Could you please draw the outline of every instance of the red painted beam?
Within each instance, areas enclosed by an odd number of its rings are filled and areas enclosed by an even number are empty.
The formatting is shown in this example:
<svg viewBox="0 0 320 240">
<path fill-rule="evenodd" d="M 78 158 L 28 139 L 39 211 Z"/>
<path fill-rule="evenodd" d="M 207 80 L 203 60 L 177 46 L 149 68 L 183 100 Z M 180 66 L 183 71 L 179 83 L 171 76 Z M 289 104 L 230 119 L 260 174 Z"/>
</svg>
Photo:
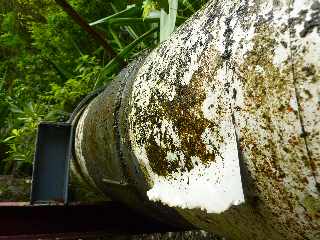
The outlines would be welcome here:
<svg viewBox="0 0 320 240">
<path fill-rule="evenodd" d="M 71 204 L 67 206 L 63 205 L 30 205 L 23 203 L 0 203 L 0 239 L 32 239 L 36 238 L 47 239 L 57 237 L 64 239 L 69 239 L 77 237 L 93 237 L 102 236 L 110 234 L 133 234 L 174 231 L 182 231 L 188 229 L 183 229 L 175 228 L 142 215 L 129 209 L 121 203 L 113 202 L 108 202 L 101 204 Z"/>
</svg>

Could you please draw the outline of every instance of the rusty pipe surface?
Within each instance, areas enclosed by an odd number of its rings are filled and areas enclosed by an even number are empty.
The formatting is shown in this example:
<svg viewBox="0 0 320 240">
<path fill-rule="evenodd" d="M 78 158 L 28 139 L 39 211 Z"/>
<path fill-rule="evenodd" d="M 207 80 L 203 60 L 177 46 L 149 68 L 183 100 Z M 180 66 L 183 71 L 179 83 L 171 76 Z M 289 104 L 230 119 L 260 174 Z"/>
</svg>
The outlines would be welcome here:
<svg viewBox="0 0 320 240">
<path fill-rule="evenodd" d="M 174 225 L 185 226 L 191 225 L 223 235 L 230 239 L 306 239 L 315 240 L 320 239 L 320 178 L 319 174 L 320 152 L 320 2 L 315 0 L 239 1 L 220 1 L 212 0 L 172 34 L 170 38 L 150 53 L 137 60 L 126 69 L 97 97 L 92 101 L 80 116 L 76 132 L 75 147 L 77 172 L 87 182 L 107 196 L 118 200 L 151 216 Z"/>
</svg>

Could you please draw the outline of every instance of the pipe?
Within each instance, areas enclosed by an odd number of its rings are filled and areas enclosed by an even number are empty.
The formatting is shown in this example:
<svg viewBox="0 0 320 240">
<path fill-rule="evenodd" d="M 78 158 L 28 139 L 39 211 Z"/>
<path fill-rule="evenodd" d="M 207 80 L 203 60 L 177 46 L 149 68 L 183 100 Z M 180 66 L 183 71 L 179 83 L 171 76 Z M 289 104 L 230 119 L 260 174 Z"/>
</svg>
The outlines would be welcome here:
<svg viewBox="0 0 320 240">
<path fill-rule="evenodd" d="M 266 239 L 270 240 L 293 239 L 320 239 L 319 161 L 320 155 L 320 38 L 319 29 L 320 3 L 314 0 L 288 1 L 284 0 L 272 1 L 222 1 L 210 0 L 207 5 L 173 33 L 170 38 L 150 53 L 142 56 L 120 73 L 116 80 L 110 83 L 105 90 L 88 105 L 79 118 L 76 131 L 75 147 L 77 171 L 87 182 L 106 195 L 155 218 L 179 226 L 193 226 L 225 236 L 229 239 Z"/>
</svg>

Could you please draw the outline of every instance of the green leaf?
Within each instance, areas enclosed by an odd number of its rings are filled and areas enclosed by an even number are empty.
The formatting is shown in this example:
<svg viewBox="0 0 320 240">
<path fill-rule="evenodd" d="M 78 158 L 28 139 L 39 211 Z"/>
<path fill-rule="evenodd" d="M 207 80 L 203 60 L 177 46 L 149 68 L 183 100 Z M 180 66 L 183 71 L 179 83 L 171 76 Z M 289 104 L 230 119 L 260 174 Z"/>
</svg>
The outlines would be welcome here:
<svg viewBox="0 0 320 240">
<path fill-rule="evenodd" d="M 23 113 L 23 111 L 17 106 L 13 104 L 10 104 L 10 111 L 14 113 Z"/>
<path fill-rule="evenodd" d="M 150 29 L 149 31 L 145 33 L 128 45 L 114 58 L 102 69 L 102 71 L 101 75 L 103 76 L 107 76 L 115 72 L 120 68 L 120 63 L 119 65 L 120 59 L 121 59 L 125 58 L 133 49 L 135 47 L 148 36 L 154 32 L 159 28 L 157 27 Z M 102 84 L 103 79 L 101 77 L 97 79 L 97 80 L 94 87 L 95 89 L 101 86 Z"/>
<path fill-rule="evenodd" d="M 174 31 L 177 13 L 178 5 L 178 0 L 168 0 L 169 2 L 169 12 L 167 13 L 166 14 L 165 10 L 161 9 L 160 20 L 160 42 L 164 41 L 164 40 L 168 39 L 169 35 Z"/>
<path fill-rule="evenodd" d="M 125 10 L 118 12 L 114 14 L 98 20 L 94 22 L 88 24 L 91 26 L 92 26 L 106 22 L 107 22 L 112 19 L 120 17 L 131 16 L 135 15 L 139 12 L 139 8 L 134 4 L 133 5 L 129 5 Z"/>
<path fill-rule="evenodd" d="M 160 8 L 162 9 L 167 13 L 169 13 L 169 0 L 160 0 Z"/>
<path fill-rule="evenodd" d="M 110 20 L 109 24 L 110 23 L 112 25 L 125 25 L 129 24 L 144 23 L 158 23 L 160 22 L 160 18 L 154 17 L 148 17 L 146 18 L 118 18 Z M 182 23 L 186 20 L 186 18 L 178 16 L 177 15 L 176 20 L 177 22 Z"/>
<path fill-rule="evenodd" d="M 6 143 L 7 142 L 11 140 L 12 139 L 16 138 L 15 134 L 14 136 L 12 136 L 5 138 L 2 142 Z"/>
</svg>

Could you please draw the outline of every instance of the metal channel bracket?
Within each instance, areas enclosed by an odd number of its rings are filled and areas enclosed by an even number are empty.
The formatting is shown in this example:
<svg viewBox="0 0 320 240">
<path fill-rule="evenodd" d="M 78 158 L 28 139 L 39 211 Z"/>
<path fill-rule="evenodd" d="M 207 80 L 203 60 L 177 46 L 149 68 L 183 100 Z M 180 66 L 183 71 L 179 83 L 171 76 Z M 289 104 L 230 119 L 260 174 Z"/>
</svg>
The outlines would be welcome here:
<svg viewBox="0 0 320 240">
<path fill-rule="evenodd" d="M 36 144 L 36 149 L 33 170 L 31 196 L 31 204 L 62 203 L 66 204 L 68 199 L 68 188 L 69 166 L 69 161 L 71 157 L 72 139 L 72 125 L 69 123 L 57 123 L 41 122 L 38 127 L 38 132 Z"/>
</svg>

